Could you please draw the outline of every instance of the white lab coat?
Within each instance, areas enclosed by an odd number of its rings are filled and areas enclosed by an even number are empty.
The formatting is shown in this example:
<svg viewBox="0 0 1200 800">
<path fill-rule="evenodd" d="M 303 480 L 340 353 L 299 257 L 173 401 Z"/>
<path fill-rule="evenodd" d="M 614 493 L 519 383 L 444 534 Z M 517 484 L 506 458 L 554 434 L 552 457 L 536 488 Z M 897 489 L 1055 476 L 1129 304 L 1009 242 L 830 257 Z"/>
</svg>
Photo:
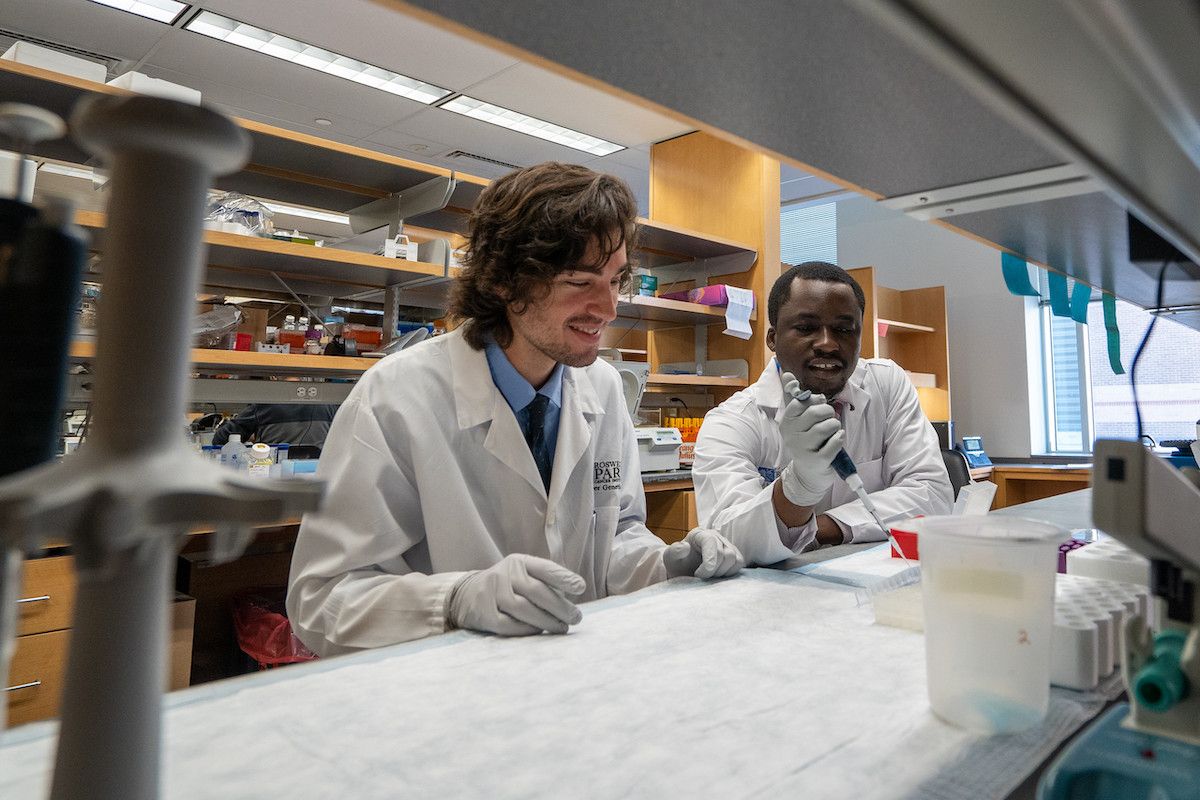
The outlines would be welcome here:
<svg viewBox="0 0 1200 800">
<path fill-rule="evenodd" d="M 772 496 L 773 476 L 787 464 L 777 423 L 784 393 L 773 357 L 755 384 L 739 392 L 706 415 L 696 443 L 693 477 L 700 526 L 717 529 L 740 549 L 749 565 L 774 563 L 816 546 L 816 515 L 826 512 L 847 531 L 847 542 L 882 540 L 887 537 L 841 479 L 814 508 L 813 519 L 801 529 L 788 529 L 776 516 Z M 942 459 L 936 434 L 919 406 L 916 392 L 900 367 L 888 359 L 862 359 L 838 398 L 846 402 L 842 416 L 846 437 L 845 448 L 857 466 L 864 485 L 885 524 L 914 516 L 950 513 L 954 493 Z M 795 541 L 790 548 L 783 541 Z"/>
<path fill-rule="evenodd" d="M 359 381 L 336 416 L 321 457 L 318 475 L 330 484 L 322 512 L 305 516 L 294 551 L 287 604 L 292 626 L 303 642 L 321 656 L 385 645 L 444 632 L 447 594 L 464 572 L 491 567 L 508 554 L 523 553 L 548 558 L 580 574 L 588 584 L 581 601 L 630 592 L 666 578 L 661 556 L 666 545 L 644 526 L 645 506 L 635 439 L 616 370 L 605 362 L 564 370 L 561 412 L 549 499 L 514 413 L 491 378 L 484 352 L 473 350 L 457 331 L 383 359 Z"/>
</svg>

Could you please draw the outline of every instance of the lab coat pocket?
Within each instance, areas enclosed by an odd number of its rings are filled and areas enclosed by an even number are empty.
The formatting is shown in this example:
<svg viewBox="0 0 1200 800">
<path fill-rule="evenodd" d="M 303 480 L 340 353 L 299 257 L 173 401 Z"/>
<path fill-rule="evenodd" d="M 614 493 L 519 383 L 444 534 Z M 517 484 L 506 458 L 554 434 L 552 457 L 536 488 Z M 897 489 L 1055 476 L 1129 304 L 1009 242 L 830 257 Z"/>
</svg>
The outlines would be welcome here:
<svg viewBox="0 0 1200 800">
<path fill-rule="evenodd" d="M 588 550 L 591 554 L 591 564 L 582 564 L 580 574 L 587 580 L 588 586 L 586 601 L 606 595 L 607 578 L 614 546 L 614 538 L 619 518 L 620 510 L 618 506 L 602 506 L 595 509 L 592 517 L 588 540 Z"/>
<path fill-rule="evenodd" d="M 595 542 L 603 542 L 610 547 L 615 534 L 619 518 L 620 508 L 614 504 L 613 506 L 600 506 L 594 510 L 592 524 L 592 534 Z"/>
<path fill-rule="evenodd" d="M 884 460 L 881 456 L 881 458 L 869 461 L 861 462 L 857 462 L 856 466 L 865 488 L 868 493 L 874 492 L 886 488 L 886 485 L 883 478 Z"/>
</svg>

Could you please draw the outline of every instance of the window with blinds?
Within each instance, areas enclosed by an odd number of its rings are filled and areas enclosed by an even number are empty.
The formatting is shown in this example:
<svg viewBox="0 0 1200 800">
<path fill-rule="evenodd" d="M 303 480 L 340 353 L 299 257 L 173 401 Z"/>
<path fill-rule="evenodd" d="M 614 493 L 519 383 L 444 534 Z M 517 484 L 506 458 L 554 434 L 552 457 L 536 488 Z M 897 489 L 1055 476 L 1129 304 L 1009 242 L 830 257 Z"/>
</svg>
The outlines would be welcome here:
<svg viewBox="0 0 1200 800">
<path fill-rule="evenodd" d="M 781 242 L 781 262 L 791 265 L 817 260 L 837 264 L 836 202 L 828 202 L 812 205 L 785 206 L 781 210 L 780 226 Z"/>
</svg>

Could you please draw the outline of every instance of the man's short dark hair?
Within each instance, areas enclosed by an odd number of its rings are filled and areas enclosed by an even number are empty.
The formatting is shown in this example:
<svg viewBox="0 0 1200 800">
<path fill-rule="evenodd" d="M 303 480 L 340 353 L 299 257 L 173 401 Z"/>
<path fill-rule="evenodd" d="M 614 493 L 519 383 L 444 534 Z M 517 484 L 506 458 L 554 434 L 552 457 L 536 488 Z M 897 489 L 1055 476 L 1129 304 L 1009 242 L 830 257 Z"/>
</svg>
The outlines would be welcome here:
<svg viewBox="0 0 1200 800">
<path fill-rule="evenodd" d="M 506 314 L 511 303 L 518 314 L 547 295 L 555 276 L 567 270 L 598 271 L 624 245 L 631 261 L 621 275 L 621 290 L 628 290 L 637 232 L 637 201 L 624 180 L 577 165 L 549 162 L 511 172 L 489 185 L 481 194 L 470 217 L 470 231 L 461 273 L 452 288 L 449 313 L 464 324 L 464 336 L 471 346 L 480 350 L 491 336 L 502 348 L 511 344 L 513 333 Z M 594 241 L 599 247 L 594 259 L 584 264 L 588 248 Z"/>
<path fill-rule="evenodd" d="M 846 284 L 852 288 L 861 311 L 865 312 L 865 295 L 859 283 L 845 270 L 831 263 L 820 261 L 810 261 L 788 268 L 775 282 L 768 297 L 768 318 L 771 326 L 776 326 L 780 308 L 790 298 L 792 285 L 796 278 Z"/>
</svg>

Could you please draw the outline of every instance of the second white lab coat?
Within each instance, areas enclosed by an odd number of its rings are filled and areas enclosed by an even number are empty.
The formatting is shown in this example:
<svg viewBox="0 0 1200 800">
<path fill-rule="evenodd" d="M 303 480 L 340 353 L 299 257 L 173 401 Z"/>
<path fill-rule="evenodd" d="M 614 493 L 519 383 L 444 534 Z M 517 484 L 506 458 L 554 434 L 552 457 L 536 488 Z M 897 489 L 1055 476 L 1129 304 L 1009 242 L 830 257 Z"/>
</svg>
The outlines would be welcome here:
<svg viewBox="0 0 1200 800">
<path fill-rule="evenodd" d="M 847 530 L 847 542 L 883 540 L 886 536 L 844 482 L 837 478 L 829 494 L 814 507 L 814 519 L 802 530 L 788 530 L 775 514 L 772 496 L 774 477 L 788 464 L 777 423 L 784 393 L 773 357 L 754 385 L 738 393 L 706 415 L 696 442 L 693 475 L 700 526 L 717 529 L 740 549 L 749 565 L 774 563 L 816 546 L 816 514 L 829 514 Z M 888 359 L 861 359 L 838 399 L 845 402 L 842 419 L 846 435 L 845 449 L 857 466 L 864 485 L 885 524 L 919 515 L 946 514 L 952 508 L 953 492 L 935 433 L 920 407 L 916 392 L 900 367 Z M 782 542 L 788 532 L 798 537 L 790 548 Z"/>
<path fill-rule="evenodd" d="M 287 605 L 294 631 L 317 654 L 327 655 L 396 643 L 444 631 L 447 594 L 466 571 L 488 568 L 510 553 L 525 553 L 550 559 L 581 575 L 588 585 L 580 601 L 633 591 L 666 578 L 661 555 L 666 545 L 644 526 L 645 506 L 636 443 L 616 370 L 601 360 L 586 368 L 564 368 L 562 406 L 551 483 L 548 496 L 514 413 L 491 378 L 484 352 L 472 349 L 457 331 L 386 358 L 365 374 L 336 415 L 317 472 L 330 485 L 322 512 L 305 516 L 294 552 Z"/>
</svg>

